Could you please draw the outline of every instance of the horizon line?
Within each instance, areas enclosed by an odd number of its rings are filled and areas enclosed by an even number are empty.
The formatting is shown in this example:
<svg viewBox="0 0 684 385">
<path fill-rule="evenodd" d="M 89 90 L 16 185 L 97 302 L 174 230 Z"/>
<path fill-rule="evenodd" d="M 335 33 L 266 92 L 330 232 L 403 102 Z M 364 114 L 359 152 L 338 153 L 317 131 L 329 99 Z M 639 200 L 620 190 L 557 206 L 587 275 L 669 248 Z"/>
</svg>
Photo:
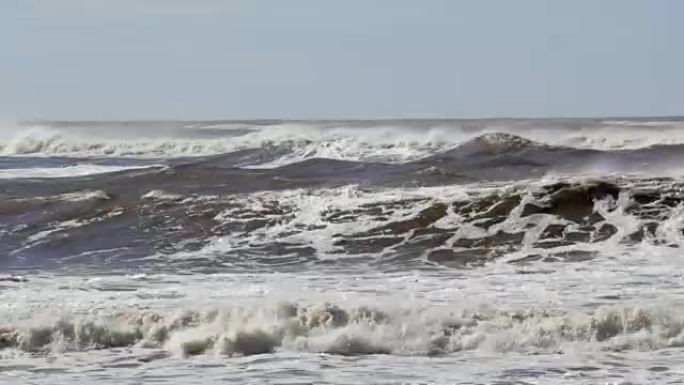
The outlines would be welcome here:
<svg viewBox="0 0 684 385">
<path fill-rule="evenodd" d="M 273 118 L 266 117 L 258 118 L 202 118 L 198 119 L 184 118 L 179 119 L 169 118 L 145 118 L 125 119 L 121 118 L 111 119 L 22 119 L 16 120 L 17 123 L 85 123 L 110 122 L 130 123 L 137 122 L 161 123 L 164 122 L 341 122 L 348 121 L 352 122 L 375 121 L 379 122 L 386 121 L 476 121 L 499 120 L 600 120 L 623 119 L 640 120 L 649 119 L 662 120 L 669 119 L 684 120 L 684 115 L 607 115 L 605 116 L 561 116 L 555 117 L 533 116 L 514 117 L 512 116 L 465 118 L 461 117 L 421 117 L 407 118 L 403 117 L 395 118 L 390 117 L 374 118 Z"/>
</svg>

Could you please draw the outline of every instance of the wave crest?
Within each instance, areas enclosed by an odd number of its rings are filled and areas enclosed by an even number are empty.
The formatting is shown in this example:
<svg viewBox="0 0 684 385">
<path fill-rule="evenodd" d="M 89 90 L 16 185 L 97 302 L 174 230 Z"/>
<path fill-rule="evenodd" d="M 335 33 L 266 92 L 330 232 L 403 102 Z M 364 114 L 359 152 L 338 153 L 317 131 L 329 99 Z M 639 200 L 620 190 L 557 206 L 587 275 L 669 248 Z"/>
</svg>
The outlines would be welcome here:
<svg viewBox="0 0 684 385">
<path fill-rule="evenodd" d="M 3 133 L 5 140 L 0 142 L 0 153 L 7 155 L 27 154 L 42 155 L 158 157 L 173 157 L 227 153 L 242 149 L 273 145 L 286 145 L 292 147 L 292 154 L 273 165 L 282 165 L 313 157 L 365 161 L 406 162 L 451 148 L 485 134 L 492 145 L 497 133 L 520 136 L 545 145 L 600 150 L 636 149 L 659 145 L 684 144 L 684 137 L 680 135 L 684 121 L 664 121 L 660 120 L 608 121 L 585 119 L 485 119 L 480 120 L 333 121 L 209 122 L 44 122 L 36 124 L 24 124 Z"/>
<path fill-rule="evenodd" d="M 444 354 L 474 349 L 501 352 L 542 353 L 561 353 L 573 344 L 580 343 L 589 348 L 616 350 L 653 350 L 684 345 L 684 317 L 671 309 L 656 307 L 601 308 L 589 313 L 566 312 L 555 310 L 432 309 L 390 310 L 367 308 L 344 309 L 335 305 L 303 306 L 286 303 L 271 307 L 215 309 L 203 312 L 187 311 L 175 316 L 152 311 L 128 310 L 97 316 L 73 315 L 29 327 L 10 325 L 0 328 L 0 348 L 11 348 L 33 353 L 76 351 L 131 346 L 162 349 L 179 356 L 202 354 L 248 355 L 270 353 L 277 351 L 299 351 L 345 355 L 374 354 L 425 355 Z"/>
</svg>

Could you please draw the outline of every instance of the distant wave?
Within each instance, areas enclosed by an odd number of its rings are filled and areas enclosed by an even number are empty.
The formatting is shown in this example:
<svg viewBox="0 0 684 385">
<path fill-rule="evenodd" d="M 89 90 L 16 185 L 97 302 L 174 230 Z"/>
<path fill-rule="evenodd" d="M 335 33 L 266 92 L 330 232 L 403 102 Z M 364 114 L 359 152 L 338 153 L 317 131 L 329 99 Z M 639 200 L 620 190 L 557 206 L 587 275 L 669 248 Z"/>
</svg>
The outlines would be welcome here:
<svg viewBox="0 0 684 385">
<path fill-rule="evenodd" d="M 635 149 L 658 145 L 684 144 L 684 121 L 635 121 L 566 120 L 530 120 L 501 119 L 474 121 L 407 121 L 271 122 L 267 123 L 229 122 L 188 123 L 178 128 L 180 122 L 158 123 L 133 122 L 49 123 L 26 125 L 2 130 L 4 139 L 0 140 L 0 155 L 16 155 L 90 157 L 179 157 L 221 154 L 247 149 L 273 147 L 288 148 L 290 153 L 258 167 L 276 167 L 315 157 L 342 160 L 402 163 L 444 151 L 481 135 L 498 132 L 520 136 L 547 145 L 599 150 Z"/>
<path fill-rule="evenodd" d="M 438 129 L 421 132 L 393 127 L 361 129 L 330 129 L 307 124 L 281 124 L 276 126 L 258 127 L 243 131 L 223 130 L 224 135 L 218 135 L 215 127 L 208 136 L 207 129 L 198 128 L 191 131 L 185 131 L 183 136 L 177 137 L 157 133 L 153 136 L 145 136 L 144 127 L 139 135 L 119 138 L 99 137 L 95 134 L 75 134 L 61 128 L 47 127 L 31 127 L 14 134 L 4 141 L 0 141 L 0 155 L 27 155 L 87 157 L 176 157 L 197 156 L 228 153 L 245 149 L 279 147 L 290 149 L 290 154 L 272 163 L 269 168 L 313 157 L 352 160 L 377 160 L 389 162 L 401 162 L 419 158 L 445 149 L 453 143 L 447 132 Z"/>
</svg>

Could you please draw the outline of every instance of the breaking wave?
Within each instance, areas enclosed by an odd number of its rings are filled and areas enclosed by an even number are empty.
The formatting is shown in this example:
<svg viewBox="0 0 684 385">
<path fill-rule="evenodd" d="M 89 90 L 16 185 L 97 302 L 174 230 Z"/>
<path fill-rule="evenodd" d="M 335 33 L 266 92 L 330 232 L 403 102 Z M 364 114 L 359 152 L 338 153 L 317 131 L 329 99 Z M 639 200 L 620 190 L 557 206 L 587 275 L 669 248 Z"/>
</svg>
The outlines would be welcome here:
<svg viewBox="0 0 684 385">
<path fill-rule="evenodd" d="M 503 259 L 511 264 L 590 261 L 603 255 L 606 250 L 646 245 L 671 250 L 684 246 L 684 184 L 674 179 L 610 179 L 557 178 L 532 182 L 502 183 L 405 188 L 375 188 L 348 186 L 331 189 L 298 189 L 227 195 L 200 195 L 141 188 L 135 195 L 126 197 L 121 191 L 86 188 L 45 197 L 5 199 L 0 206 L 0 213 L 6 220 L 1 229 L 2 251 L 27 263 L 44 263 L 68 257 L 70 264 L 94 264 L 103 268 L 105 262 L 119 264 L 132 260 L 158 261 L 166 268 L 184 266 L 188 268 L 252 268 L 256 265 L 275 267 L 308 264 L 326 264 L 350 258 L 404 268 L 438 266 L 473 268 Z M 108 236 L 123 226 L 129 230 Z"/>
<path fill-rule="evenodd" d="M 599 150 L 615 150 L 636 149 L 659 145 L 674 145 L 684 143 L 682 132 L 684 120 L 631 120 L 625 121 L 589 119 L 484 119 L 479 120 L 319 121 L 151 122 L 58 122 L 26 123 L 10 129 L 2 129 L 5 139 L 0 140 L 0 155 L 22 155 L 88 157 L 179 157 L 223 154 L 246 149 L 278 147 L 289 149 L 289 154 L 271 161 L 261 167 L 276 167 L 316 157 L 343 160 L 362 161 L 407 162 L 446 150 L 481 135 L 499 132 L 519 136 L 550 145 Z"/>
<path fill-rule="evenodd" d="M 673 307 L 605 307 L 583 313 L 549 309 L 498 310 L 494 309 L 454 309 L 438 308 L 394 310 L 364 307 L 347 309 L 331 304 L 312 306 L 284 303 L 276 306 L 223 308 L 204 311 L 187 311 L 175 314 L 146 310 L 123 310 L 97 315 L 67 314 L 57 318 L 42 319 L 37 317 L 15 324 L 0 326 L 0 347 L 35 353 L 53 353 L 133 346 L 164 350 L 177 357 L 201 354 L 246 355 L 271 353 L 279 351 L 296 351 L 348 355 L 379 354 L 418 355 L 439 355 L 471 350 L 506 352 L 561 354 L 574 348 L 617 351 L 632 350 L 645 351 L 684 346 L 684 315 Z"/>
<path fill-rule="evenodd" d="M 103 137 L 87 133 L 75 133 L 50 127 L 31 127 L 15 133 L 4 143 L 0 142 L 0 155 L 24 155 L 90 157 L 140 157 L 144 158 L 197 156 L 228 153 L 246 149 L 261 148 L 265 150 L 275 147 L 288 150 L 288 154 L 281 159 L 270 162 L 263 167 L 275 167 L 314 157 L 350 160 L 400 162 L 416 159 L 445 149 L 454 143 L 449 137 L 449 132 L 438 128 L 423 132 L 391 127 L 377 127 L 366 130 L 349 128 L 328 128 L 305 123 L 299 124 L 290 123 L 271 126 L 259 126 L 239 131 L 226 130 L 218 133 L 215 129 L 209 134 L 199 128 L 179 136 L 167 136 L 162 133 L 146 136 L 144 130 L 131 137 Z"/>
</svg>

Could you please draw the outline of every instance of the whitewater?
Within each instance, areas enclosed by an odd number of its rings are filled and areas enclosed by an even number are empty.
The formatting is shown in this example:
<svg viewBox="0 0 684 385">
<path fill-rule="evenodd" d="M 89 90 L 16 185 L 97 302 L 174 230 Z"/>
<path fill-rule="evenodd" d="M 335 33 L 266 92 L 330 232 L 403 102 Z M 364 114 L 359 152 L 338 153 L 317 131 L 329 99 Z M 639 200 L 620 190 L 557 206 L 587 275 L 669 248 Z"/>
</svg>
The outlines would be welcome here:
<svg viewBox="0 0 684 385">
<path fill-rule="evenodd" d="M 674 384 L 684 380 L 684 258 L 684 118 L 616 118 L 596 119 L 484 119 L 480 120 L 27 122 L 0 125 L 0 383 L 113 384 L 174 383 L 467 384 Z"/>
</svg>

